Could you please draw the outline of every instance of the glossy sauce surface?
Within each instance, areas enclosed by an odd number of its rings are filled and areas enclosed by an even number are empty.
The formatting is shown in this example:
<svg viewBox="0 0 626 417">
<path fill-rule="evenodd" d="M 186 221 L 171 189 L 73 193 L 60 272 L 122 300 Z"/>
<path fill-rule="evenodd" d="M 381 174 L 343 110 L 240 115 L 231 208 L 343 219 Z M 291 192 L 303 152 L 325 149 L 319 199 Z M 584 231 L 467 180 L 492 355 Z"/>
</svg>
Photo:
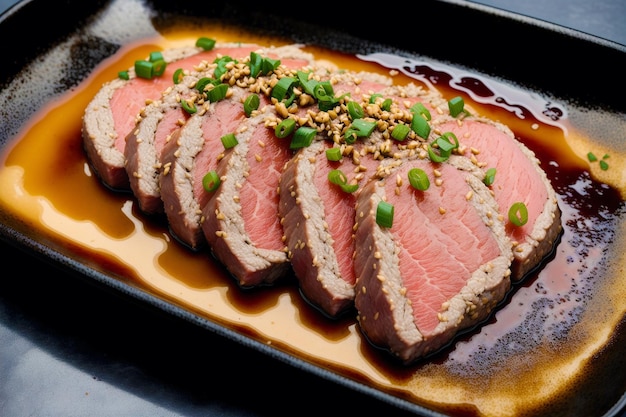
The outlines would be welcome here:
<svg viewBox="0 0 626 417">
<path fill-rule="evenodd" d="M 453 415 L 528 415 L 548 413 L 581 394 L 581 390 L 595 383 L 588 375 L 595 375 L 593 356 L 606 347 L 626 309 L 626 284 L 623 279 L 624 183 L 619 173 L 625 170 L 624 156 L 587 133 L 582 126 L 574 126 L 561 106 L 547 106 L 496 83 L 488 87 L 482 78 L 418 62 L 396 65 L 391 58 L 382 65 L 315 48 L 307 48 L 318 58 L 327 59 L 341 68 L 389 73 L 389 66 L 406 72 L 393 77 L 398 84 L 413 81 L 437 88 L 446 96 L 462 94 L 477 112 L 510 125 L 518 137 L 536 153 L 558 194 L 564 232 L 552 256 L 542 268 L 515 285 L 508 298 L 486 325 L 462 335 L 449 347 L 434 356 L 412 366 L 400 366 L 385 353 L 372 348 L 361 336 L 352 315 L 331 322 L 302 300 L 294 279 L 251 291 L 241 290 L 206 250 L 194 254 L 171 238 L 164 221 L 141 215 L 131 195 L 112 192 L 101 185 L 88 166 L 82 148 L 80 131 L 82 112 L 103 83 L 154 50 L 191 43 L 202 33 L 179 31 L 125 47 L 100 67 L 74 91 L 45 107 L 4 152 L 0 172 L 0 204 L 3 210 L 30 224 L 55 246 L 68 247 L 89 265 L 213 321 L 346 376 L 427 407 Z M 211 36 L 219 41 L 281 42 L 209 27 Z M 583 158 L 591 149 L 598 155 L 610 153 L 610 169 L 602 172 Z"/>
</svg>

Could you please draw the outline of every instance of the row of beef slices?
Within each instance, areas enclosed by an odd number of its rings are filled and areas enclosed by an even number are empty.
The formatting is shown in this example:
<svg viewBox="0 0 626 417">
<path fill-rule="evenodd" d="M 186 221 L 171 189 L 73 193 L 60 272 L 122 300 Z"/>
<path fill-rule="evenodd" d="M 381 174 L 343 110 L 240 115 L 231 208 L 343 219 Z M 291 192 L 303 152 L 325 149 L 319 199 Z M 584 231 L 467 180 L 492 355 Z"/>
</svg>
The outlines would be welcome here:
<svg viewBox="0 0 626 417">
<path fill-rule="evenodd" d="M 390 78 L 374 74 L 341 70 L 316 61 L 296 45 L 275 48 L 242 44 L 219 44 L 211 51 L 188 48 L 164 52 L 169 66 L 161 80 L 115 80 L 105 85 L 84 112 L 83 137 L 87 158 L 102 181 L 113 190 L 131 190 L 145 214 L 166 216 L 174 237 L 195 251 L 206 245 L 243 288 L 270 285 L 280 278 L 295 274 L 306 301 L 331 318 L 356 310 L 359 327 L 370 342 L 389 351 L 408 364 L 449 343 L 458 332 L 485 319 L 509 290 L 511 282 L 522 278 L 550 252 L 562 228 L 556 195 L 536 157 L 505 125 L 464 112 L 452 117 L 447 102 L 439 93 L 414 85 L 394 86 Z M 328 82 L 336 102 L 331 108 L 320 109 L 320 102 L 300 83 L 293 83 L 287 94 L 292 103 L 272 96 L 277 84 L 286 76 L 296 81 L 304 72 L 311 83 Z M 195 85 L 216 72 L 216 60 L 225 55 L 235 58 L 220 79 L 230 87 L 224 99 L 211 103 Z M 293 149 L 290 137 L 277 138 L 275 129 L 286 119 L 317 130 L 309 145 Z M 375 123 L 374 131 L 356 140 L 344 140 L 354 118 L 348 103 L 358 103 L 364 120 Z M 392 139 L 394 127 L 427 114 L 428 133 L 424 139 L 411 130 L 405 140 Z M 281 64 L 265 75 L 249 77 L 251 51 L 278 60 Z M 445 161 L 435 162 L 429 155 L 435 138 L 453 136 L 459 143 Z M 521 201 L 528 210 L 528 222 L 515 227 L 508 219 L 508 208 Z M 394 207 L 393 225 L 380 226 L 376 213 L 381 200 Z M 408 180 L 408 171 L 419 168 L 431 185 L 426 189 L 415 189 Z M 329 172 L 339 170 L 347 184 L 359 186 L 349 193 L 329 180 Z M 208 171 L 216 171 L 220 185 L 208 192 L 202 182 Z M 259 107 L 247 115 L 242 104 L 252 94 L 259 96 Z M 219 139 L 232 132 L 238 143 L 227 150 Z M 170 74 L 177 68 L 186 69 L 182 81 L 174 85 Z M 496 168 L 495 182 L 486 186 L 485 175 L 488 168 Z M 326 151 L 337 147 L 342 158 L 329 160 Z M 192 114 L 182 108 L 194 104 L 197 111 Z M 411 110 L 419 102 L 422 115 Z"/>
</svg>

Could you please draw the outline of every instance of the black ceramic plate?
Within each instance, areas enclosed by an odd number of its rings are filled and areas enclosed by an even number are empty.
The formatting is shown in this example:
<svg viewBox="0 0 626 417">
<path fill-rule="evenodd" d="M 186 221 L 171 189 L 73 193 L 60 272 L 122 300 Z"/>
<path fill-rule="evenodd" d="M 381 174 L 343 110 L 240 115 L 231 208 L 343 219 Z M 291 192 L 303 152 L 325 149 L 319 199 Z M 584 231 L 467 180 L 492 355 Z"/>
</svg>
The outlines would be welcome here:
<svg viewBox="0 0 626 417">
<path fill-rule="evenodd" d="M 12 39 L 26 27 L 46 28 L 44 36 L 21 37 L 19 42 L 1 42 L 0 96 L 5 104 L 0 111 L 0 145 L 5 149 L 39 110 L 48 103 L 81 86 L 95 68 L 124 45 L 168 29 L 181 19 L 194 23 L 210 19 L 241 26 L 256 33 L 360 55 L 386 53 L 406 58 L 413 68 L 424 62 L 445 73 L 448 69 L 492 82 L 494 86 L 517 89 L 547 104 L 537 117 L 558 120 L 563 110 L 586 132 L 612 153 L 609 160 L 612 172 L 626 169 L 623 164 L 626 103 L 618 92 L 626 66 L 626 50 L 622 46 L 536 21 L 500 13 L 461 2 L 429 1 L 422 3 L 415 23 L 382 22 L 367 9 L 338 4 L 332 6 L 332 16 L 345 16 L 340 19 L 321 16 L 317 12 L 293 14 L 290 7 L 269 8 L 253 4 L 240 9 L 226 2 L 208 7 L 201 2 L 175 2 L 119 0 L 114 2 L 46 1 L 25 1 L 0 19 L 0 39 Z M 231 328 L 197 311 L 184 302 L 177 302 L 136 283 L 112 265 L 94 262 L 89 251 L 50 236 L 28 223 L 27 219 L 1 211 L 0 238 L 7 243 L 66 270 L 97 286 L 185 320 L 258 353 L 269 361 L 284 362 L 308 374 L 320 376 L 324 381 L 353 390 L 388 406 L 387 412 L 406 412 L 424 416 L 437 415 L 440 410 L 452 413 L 449 408 L 416 403 L 398 393 L 369 384 L 359 377 L 308 361 L 307 357 L 263 343 L 248 332 Z M 581 381 L 579 389 L 590 392 L 591 382 L 610 378 L 611 384 L 592 391 L 591 398 L 574 405 L 568 395 L 563 402 L 555 401 L 554 415 L 589 415 L 589 409 L 600 415 L 611 415 L 622 405 L 626 384 L 624 373 L 624 336 L 623 325 L 624 303 L 617 303 L 618 316 L 609 349 L 598 349 L 597 360 L 602 365 L 594 366 L 588 381 Z M 617 231 L 624 228 L 623 200 L 608 210 Z M 584 226 L 569 225 L 582 236 L 590 235 Z M 623 179 L 610 178 L 616 189 L 624 189 Z M 617 266 L 611 263 L 598 268 L 603 272 Z M 620 252 L 608 246 L 607 251 L 616 256 Z M 587 305 L 601 302 L 596 295 Z M 508 40 L 504 45 L 495 39 L 502 37 Z M 611 126 L 609 133 L 598 125 Z M 51 15 L 56 16 L 53 25 L 49 24 Z M 61 8 L 73 13 L 57 13 Z M 292 382 L 280 381 L 277 386 Z M 443 81 L 435 77 L 430 82 Z"/>
</svg>

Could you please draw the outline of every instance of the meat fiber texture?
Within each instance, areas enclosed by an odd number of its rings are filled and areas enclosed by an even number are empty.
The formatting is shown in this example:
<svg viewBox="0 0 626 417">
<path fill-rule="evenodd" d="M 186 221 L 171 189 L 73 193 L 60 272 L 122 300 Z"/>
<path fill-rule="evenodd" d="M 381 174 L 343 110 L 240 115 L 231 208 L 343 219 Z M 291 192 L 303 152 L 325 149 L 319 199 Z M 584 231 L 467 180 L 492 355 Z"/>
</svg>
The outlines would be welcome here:
<svg viewBox="0 0 626 417">
<path fill-rule="evenodd" d="M 186 100 L 193 102 L 197 100 L 200 92 L 194 88 L 197 82 L 204 77 L 211 76 L 215 67 L 214 58 L 228 56 L 238 60 L 247 57 L 253 50 L 262 53 L 267 53 L 268 49 L 255 44 L 241 44 L 219 43 L 210 51 L 204 52 L 201 56 L 197 57 L 198 61 L 191 70 L 185 70 L 183 78 L 179 83 L 169 85 L 162 93 L 158 100 L 148 101 L 137 116 L 137 124 L 127 136 L 124 149 L 125 167 L 132 191 L 137 201 L 139 207 L 145 214 L 158 214 L 163 212 L 159 180 L 159 174 L 162 168 L 161 161 L 161 154 L 165 145 L 170 139 L 175 130 L 183 126 L 189 117 L 189 113 L 182 108 L 181 101 Z"/>
<path fill-rule="evenodd" d="M 182 243 L 195 250 L 205 246 L 207 242 L 201 226 L 205 219 L 202 212 L 212 194 L 203 189 L 202 179 L 206 173 L 217 168 L 219 161 L 224 155 L 224 146 L 220 140 L 223 135 L 237 132 L 246 117 L 243 107 L 243 102 L 247 96 L 253 93 L 254 85 L 262 84 L 260 80 L 252 80 L 252 86 L 234 84 L 230 86 L 227 98 L 214 103 L 203 102 L 199 111 L 191 116 L 184 125 L 175 131 L 170 140 L 163 149 L 160 162 L 162 169 L 159 175 L 159 182 L 164 211 L 173 235 Z M 305 68 L 311 61 L 311 55 L 303 52 L 293 45 L 274 49 L 270 51 L 284 62 L 288 62 L 297 68 Z M 282 64 L 278 71 L 286 71 L 287 67 Z"/>
<path fill-rule="evenodd" d="M 163 58 L 168 64 L 163 75 L 150 80 L 137 77 L 134 68 L 128 68 L 129 79 L 116 78 L 104 84 L 86 107 L 83 118 L 82 130 L 83 146 L 86 152 L 88 161 L 103 184 L 114 190 L 129 190 L 129 180 L 125 167 L 125 161 L 124 150 L 127 136 L 134 128 L 141 109 L 150 101 L 159 99 L 163 91 L 172 84 L 173 74 L 177 67 L 190 69 L 202 60 L 204 56 L 210 57 L 213 53 L 194 46 L 169 49 L 162 51 Z M 175 61 L 177 66 L 172 65 Z"/>
<path fill-rule="evenodd" d="M 368 339 L 374 344 L 388 349 L 402 361 L 409 363 L 437 350 L 452 340 L 459 331 L 478 323 L 488 315 L 504 297 L 510 286 L 510 266 L 512 259 L 512 245 L 505 232 L 504 224 L 499 215 L 499 208 L 488 187 L 483 184 L 480 172 L 466 158 L 453 156 L 444 164 L 435 164 L 426 159 L 414 158 L 404 160 L 387 170 L 381 178 L 374 178 L 359 192 L 356 205 L 356 225 L 355 240 L 359 243 L 354 262 L 357 277 L 355 303 L 358 313 L 359 326 Z M 419 168 L 428 174 L 433 185 L 439 177 L 444 180 L 425 191 L 413 189 L 406 177 L 410 168 Z M 381 227 L 376 220 L 377 206 L 382 200 L 394 205 L 394 218 L 392 227 Z"/>
<path fill-rule="evenodd" d="M 195 65 L 186 69 L 184 81 L 144 96 L 145 81 L 114 81 L 104 86 L 85 111 L 83 137 L 88 158 L 105 185 L 115 189 L 131 188 L 145 214 L 164 212 L 174 238 L 195 251 L 208 244 L 211 253 L 226 267 L 242 288 L 270 285 L 282 276 L 296 275 L 303 298 L 331 319 L 353 310 L 365 337 L 379 347 L 386 348 L 405 363 L 413 362 L 450 343 L 459 331 L 484 321 L 506 294 L 513 279 L 520 279 L 538 266 L 553 248 L 561 229 L 557 198 L 537 157 L 502 124 L 474 115 L 471 109 L 454 118 L 449 113 L 446 100 L 438 93 L 415 85 L 395 86 L 389 77 L 368 73 L 339 70 L 302 52 L 297 44 L 278 48 L 260 48 L 261 53 L 279 57 L 286 62 L 271 75 L 255 80 L 232 76 L 227 98 L 214 103 L 204 102 L 193 91 L 198 78 L 212 75 L 211 59 L 197 61 L 200 53 L 192 47 L 177 53 Z M 311 71 L 312 77 L 333 82 L 335 97 L 343 97 L 341 106 L 323 112 L 304 93 L 289 108 L 269 95 L 280 76 L 294 76 L 296 70 Z M 286 117 L 318 130 L 312 145 L 296 151 L 289 148 L 289 139 L 276 138 L 273 128 Z M 374 133 L 349 145 L 342 138 L 351 121 L 346 111 L 348 101 L 361 102 L 365 119 L 377 121 Z M 414 132 L 404 142 L 390 138 L 396 124 L 411 124 L 411 106 L 416 102 L 423 104 L 431 130 L 427 138 L 418 138 Z M 446 162 L 430 162 L 428 145 L 445 131 L 456 136 L 460 145 Z M 433 186 L 422 192 L 408 187 L 407 170 L 415 166 L 425 170 Z M 376 205 L 383 200 L 393 203 L 397 214 L 392 227 L 384 229 L 376 221 Z M 530 219 L 524 226 L 513 226 L 507 219 L 507 209 L 516 201 L 527 205 Z M 348 181 L 358 185 L 358 191 L 348 194 L 327 180 L 330 169 L 342 169 Z M 261 106 L 249 116 L 243 112 L 243 102 L 250 93 L 259 93 Z M 204 190 L 203 176 L 214 169 L 222 182 L 215 191 Z M 132 105 L 132 120 L 115 119 L 122 102 Z M 180 108 L 183 97 L 196 102 L 198 112 L 190 116 Z M 234 132 L 239 143 L 226 150 L 219 138 Z M 342 161 L 329 161 L 324 152 L 333 146 L 341 149 Z M 487 187 L 483 181 L 487 168 L 497 168 L 496 181 Z M 383 111 L 382 99 L 392 99 L 391 109 Z M 244 58 L 232 71 L 245 70 Z M 246 54 L 257 45 L 246 45 Z"/>
</svg>

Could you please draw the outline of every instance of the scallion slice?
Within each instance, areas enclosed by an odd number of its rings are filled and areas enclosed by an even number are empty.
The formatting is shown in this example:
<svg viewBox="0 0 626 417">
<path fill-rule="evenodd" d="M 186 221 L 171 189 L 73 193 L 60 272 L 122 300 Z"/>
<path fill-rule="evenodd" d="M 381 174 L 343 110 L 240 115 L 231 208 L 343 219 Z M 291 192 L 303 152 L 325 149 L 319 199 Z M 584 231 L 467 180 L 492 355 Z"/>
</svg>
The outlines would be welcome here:
<svg viewBox="0 0 626 417">
<path fill-rule="evenodd" d="M 348 113 L 351 119 L 354 120 L 359 119 L 364 117 L 364 111 L 362 107 L 359 103 L 354 101 L 351 101 L 347 103 L 347 105 Z"/>
<path fill-rule="evenodd" d="M 296 79 L 291 77 L 282 77 L 278 82 L 273 88 L 271 93 L 271 97 L 277 99 L 278 101 L 282 101 L 290 94 L 294 84 L 296 83 Z"/>
<path fill-rule="evenodd" d="M 460 113 L 464 111 L 464 101 L 462 97 L 458 96 L 453 98 L 448 101 L 448 105 L 451 117 L 457 117 Z"/>
<path fill-rule="evenodd" d="M 394 210 L 394 206 L 386 201 L 380 201 L 377 206 L 376 215 L 376 222 L 379 226 L 387 228 L 391 228 L 393 224 Z"/>
<path fill-rule="evenodd" d="M 262 69 L 262 65 L 263 59 L 261 55 L 255 52 L 251 52 L 250 55 L 249 68 L 250 66 L 250 76 L 254 78 L 258 76 Z"/>
<path fill-rule="evenodd" d="M 393 139 L 400 141 L 402 141 L 406 139 L 410 131 L 410 129 L 408 125 L 402 124 L 398 124 L 394 126 L 392 132 L 391 130 L 391 135 Z"/>
<path fill-rule="evenodd" d="M 305 93 L 314 97 L 315 97 L 315 89 L 318 83 L 318 81 L 309 78 L 310 72 L 298 71 L 297 76 L 299 83 Z"/>
<path fill-rule="evenodd" d="M 244 102 L 244 111 L 247 117 L 250 117 L 251 113 L 256 110 L 257 110 L 260 104 L 260 99 L 258 95 L 256 94 L 249 94 L 251 95 L 247 96 Z"/>
<path fill-rule="evenodd" d="M 420 114 L 414 112 L 412 119 L 411 124 L 411 128 L 420 138 L 427 139 L 430 133 L 431 128 L 426 119 Z"/>
<path fill-rule="evenodd" d="M 149 61 L 152 62 L 156 62 L 162 60 L 164 60 L 164 58 L 161 52 L 159 51 L 154 51 L 150 53 L 149 57 Z"/>
<path fill-rule="evenodd" d="M 314 138 L 317 133 L 316 129 L 310 127 L 302 126 L 296 130 L 290 144 L 290 149 L 298 149 L 310 146 Z"/>
<path fill-rule="evenodd" d="M 129 80 L 130 78 L 128 70 L 118 71 L 118 77 L 121 79 L 125 80 Z"/>
<path fill-rule="evenodd" d="M 382 97 L 380 98 L 384 97 L 381 95 L 383 94 L 377 93 L 370 95 L 369 103 L 371 104 L 375 104 L 377 98 Z"/>
<path fill-rule="evenodd" d="M 333 148 L 326 149 L 325 153 L 328 161 L 339 161 L 343 158 L 342 157 L 341 149 L 337 147 L 333 147 Z"/>
<path fill-rule="evenodd" d="M 431 115 L 429 111 L 422 103 L 418 102 L 417 102 L 410 107 L 410 112 L 414 114 L 418 114 L 423 116 L 427 121 L 431 121 Z"/>
<path fill-rule="evenodd" d="M 134 66 L 137 77 L 147 79 L 151 79 L 153 76 L 153 63 L 149 61 L 145 60 L 136 60 Z"/>
<path fill-rule="evenodd" d="M 267 75 L 277 69 L 281 62 L 281 60 L 268 58 L 267 57 L 262 60 L 261 65 L 261 74 Z"/>
<path fill-rule="evenodd" d="M 152 61 L 152 77 L 158 77 L 162 76 L 165 71 L 167 64 L 164 59 L 159 59 L 161 60 Z"/>
<path fill-rule="evenodd" d="M 212 192 L 216 190 L 222 182 L 220 178 L 215 170 L 211 170 L 203 177 L 202 182 L 204 190 L 208 192 Z"/>
<path fill-rule="evenodd" d="M 197 108 L 195 104 L 196 103 L 191 102 L 191 103 L 185 99 L 181 99 L 181 107 L 189 114 L 193 114 L 197 112 Z"/>
<path fill-rule="evenodd" d="M 528 211 L 526 205 L 522 202 L 513 203 L 509 209 L 508 214 L 509 221 L 516 226 L 522 226 L 526 224 L 528 220 Z"/>
<path fill-rule="evenodd" d="M 485 185 L 490 186 L 494 183 L 495 179 L 496 172 L 496 168 L 491 167 L 487 170 L 484 177 L 483 182 Z"/>
<path fill-rule="evenodd" d="M 216 102 L 221 100 L 225 98 L 229 87 L 228 84 L 224 84 L 222 83 L 207 91 L 207 99 L 211 102 Z"/>
<path fill-rule="evenodd" d="M 173 80 L 174 84 L 179 84 L 183 79 L 184 75 L 184 71 L 182 68 L 178 68 L 173 74 Z"/>
<path fill-rule="evenodd" d="M 206 51 L 211 50 L 215 47 L 216 41 L 213 39 L 206 37 L 199 37 L 196 41 L 195 46 L 199 47 Z"/>
<path fill-rule="evenodd" d="M 225 149 L 230 149 L 237 145 L 238 141 L 234 133 L 229 133 L 221 137 L 221 141 Z"/>
<path fill-rule="evenodd" d="M 385 111 L 389 111 L 393 102 L 392 99 L 388 98 L 384 100 L 381 106 L 381 109 Z"/>
<path fill-rule="evenodd" d="M 290 135 L 295 131 L 296 123 L 294 119 L 287 118 L 280 122 L 275 128 L 275 133 L 276 137 L 280 138 L 284 138 Z"/>
<path fill-rule="evenodd" d="M 355 192 L 358 188 L 358 184 L 348 184 L 346 175 L 340 170 L 338 169 L 334 169 L 328 172 L 328 180 L 332 183 L 341 187 L 344 192 L 351 193 Z"/>
<path fill-rule="evenodd" d="M 430 185 L 430 181 L 425 171 L 419 168 L 413 168 L 408 171 L 408 178 L 411 185 L 414 188 L 421 191 L 424 191 L 428 189 Z"/>
<path fill-rule="evenodd" d="M 196 90 L 200 92 L 200 93 L 204 93 L 205 90 L 207 85 L 211 84 L 215 84 L 215 80 L 211 78 L 207 77 L 202 77 L 197 81 L 195 86 Z"/>
</svg>

